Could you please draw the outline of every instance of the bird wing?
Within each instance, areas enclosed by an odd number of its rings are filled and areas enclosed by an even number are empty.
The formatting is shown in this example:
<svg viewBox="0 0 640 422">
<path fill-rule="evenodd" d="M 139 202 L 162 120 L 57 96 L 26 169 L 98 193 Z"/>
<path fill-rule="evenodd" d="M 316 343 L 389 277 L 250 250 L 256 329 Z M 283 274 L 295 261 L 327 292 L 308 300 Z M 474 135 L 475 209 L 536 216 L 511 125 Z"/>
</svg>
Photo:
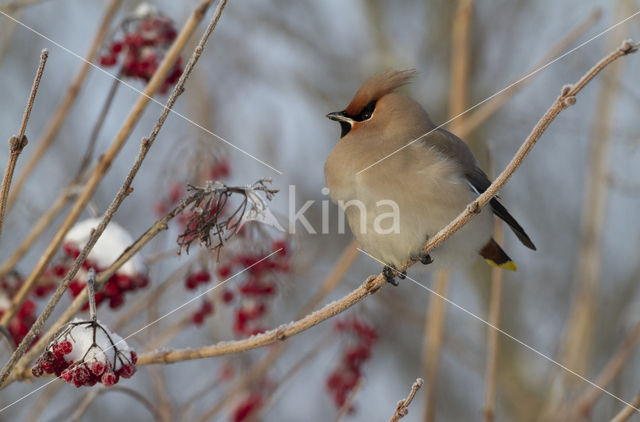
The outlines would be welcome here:
<svg viewBox="0 0 640 422">
<path fill-rule="evenodd" d="M 478 163 L 469 147 L 459 138 L 453 134 L 443 129 L 439 129 L 429 134 L 425 142 L 430 147 L 434 147 L 448 158 L 456 161 L 461 165 L 465 176 L 469 184 L 474 191 L 479 194 L 484 192 L 490 186 L 491 182 L 482 169 L 478 168 Z M 493 212 L 493 213 L 507 223 L 518 238 L 524 245 L 533 250 L 537 249 L 525 231 L 522 227 L 500 202 L 495 196 L 488 202 Z"/>
</svg>

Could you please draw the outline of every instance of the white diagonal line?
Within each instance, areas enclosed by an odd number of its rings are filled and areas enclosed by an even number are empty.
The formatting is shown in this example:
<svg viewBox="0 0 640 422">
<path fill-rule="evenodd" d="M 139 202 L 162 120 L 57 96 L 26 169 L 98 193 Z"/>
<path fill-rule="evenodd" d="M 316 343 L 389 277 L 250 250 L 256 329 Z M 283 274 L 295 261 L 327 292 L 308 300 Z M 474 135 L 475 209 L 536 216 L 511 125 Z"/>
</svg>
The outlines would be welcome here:
<svg viewBox="0 0 640 422">
<path fill-rule="evenodd" d="M 0 13 L 9 19 L 53 44 L 68 53 L 93 67 L 108 76 L 124 85 L 162 107 L 167 108 L 165 104 L 144 93 L 144 92 L 93 63 L 89 62 L 85 58 L 60 44 L 33 28 L 29 26 L 0 10 Z M 267 163 L 259 159 L 250 153 L 225 139 L 173 109 L 168 110 L 179 117 L 195 126 L 226 144 L 232 148 L 248 156 L 277 173 L 281 175 L 284 173 Z"/>
<path fill-rule="evenodd" d="M 635 407 L 635 406 L 619 397 L 574 371 L 563 365 L 557 361 L 520 340 L 507 332 L 492 324 L 484 319 L 433 290 L 410 277 L 406 274 L 406 278 L 455 307 L 495 330 L 541 357 L 554 364 L 608 395 L 611 397 L 632 408 L 637 412 L 640 412 L 640 408 Z M 373 256 L 362 249 L 358 248 L 358 250 L 384 266 L 387 266 L 384 262 Z"/>
<path fill-rule="evenodd" d="M 554 63 L 564 58 L 603 35 L 609 32 L 620 25 L 640 14 L 640 10 L 620 21 L 601 32 L 570 50 L 527 74 L 511 84 L 460 113 L 441 124 L 433 129 L 414 139 L 408 143 L 378 160 L 356 173 L 359 174 L 367 170 L 383 161 L 435 131 L 441 128 L 460 117 L 464 115 L 516 85 L 525 80 L 538 73 Z"/>
<path fill-rule="evenodd" d="M 113 345 L 105 349 L 104 352 L 110 350 L 114 347 L 158 322 L 188 305 L 203 296 L 225 284 L 232 279 L 245 272 L 284 249 L 280 248 L 228 278 L 203 292 L 151 322 L 120 340 Z M 32 395 L 38 391 L 61 378 L 57 377 L 5 406 L 0 409 L 0 413 Z"/>
</svg>

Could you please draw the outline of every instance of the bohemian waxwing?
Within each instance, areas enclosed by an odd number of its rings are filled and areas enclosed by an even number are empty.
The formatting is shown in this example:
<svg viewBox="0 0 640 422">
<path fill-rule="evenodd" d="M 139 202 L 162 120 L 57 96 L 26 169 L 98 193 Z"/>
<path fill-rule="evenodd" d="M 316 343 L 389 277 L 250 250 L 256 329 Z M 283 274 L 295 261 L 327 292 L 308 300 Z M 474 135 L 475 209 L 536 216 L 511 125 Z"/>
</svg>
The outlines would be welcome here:
<svg viewBox="0 0 640 422">
<path fill-rule="evenodd" d="M 328 119 L 337 121 L 341 128 L 341 137 L 329 155 L 325 164 L 325 175 L 331 198 L 344 210 L 353 233 L 364 250 L 386 264 L 385 273 L 387 280 L 395 284 L 391 270 L 410 259 L 430 263 L 439 268 L 451 268 L 470 260 L 479 253 L 489 264 L 514 271 L 517 266 L 492 238 L 493 220 L 492 212 L 506 222 L 524 245 L 535 251 L 535 246 L 523 229 L 496 197 L 472 220 L 428 256 L 421 256 L 421 251 L 427 240 L 450 222 L 479 194 L 488 188 L 490 181 L 465 143 L 450 132 L 436 127 L 420 104 L 407 96 L 393 91 L 406 83 L 415 74 L 414 70 L 387 72 L 371 77 L 360 87 L 347 107 L 343 111 L 327 114 Z"/>
</svg>

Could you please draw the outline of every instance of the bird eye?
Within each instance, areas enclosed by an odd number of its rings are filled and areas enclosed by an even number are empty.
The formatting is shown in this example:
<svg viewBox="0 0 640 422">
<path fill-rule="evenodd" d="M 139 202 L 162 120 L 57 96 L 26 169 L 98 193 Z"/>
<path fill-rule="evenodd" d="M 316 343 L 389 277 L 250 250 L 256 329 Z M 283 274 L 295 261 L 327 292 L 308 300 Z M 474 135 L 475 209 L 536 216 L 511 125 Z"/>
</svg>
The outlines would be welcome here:
<svg viewBox="0 0 640 422">
<path fill-rule="evenodd" d="M 372 101 L 364 107 L 360 114 L 358 116 L 357 121 L 363 121 L 367 120 L 372 117 L 372 115 L 374 111 L 376 103 L 376 101 Z"/>
</svg>

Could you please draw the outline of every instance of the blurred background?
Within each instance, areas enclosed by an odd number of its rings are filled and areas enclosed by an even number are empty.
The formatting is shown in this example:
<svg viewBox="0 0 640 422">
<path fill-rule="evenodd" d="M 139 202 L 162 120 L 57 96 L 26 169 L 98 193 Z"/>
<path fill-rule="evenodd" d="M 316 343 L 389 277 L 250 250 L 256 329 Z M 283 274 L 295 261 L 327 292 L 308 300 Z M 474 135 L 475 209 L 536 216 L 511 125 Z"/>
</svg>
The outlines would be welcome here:
<svg viewBox="0 0 640 422">
<path fill-rule="evenodd" d="M 503 244 L 520 269 L 503 275 L 499 327 L 520 342 L 499 334 L 495 377 L 486 374 L 490 327 L 451 304 L 437 311 L 433 294 L 406 279 L 396 288 L 389 286 L 340 315 L 285 341 L 284 353 L 258 379 L 235 391 L 231 387 L 272 349 L 266 348 L 236 355 L 139 368 L 137 375 L 121 384 L 142 394 L 171 420 L 333 421 L 342 406 L 332 374 L 355 375 L 358 383 L 345 390 L 353 400 L 342 420 L 388 420 L 417 377 L 426 379 L 403 421 L 507 420 L 609 420 L 625 406 L 606 393 L 589 402 L 592 386 L 540 354 L 544 354 L 593 382 L 612 361 L 620 366 L 604 388 L 629 403 L 640 390 L 640 328 L 639 251 L 640 161 L 640 56 L 632 55 L 607 68 L 577 96 L 577 104 L 561 113 L 502 191 L 503 202 L 525 228 L 539 249 L 535 253 L 525 248 L 506 230 Z M 323 116 L 344 108 L 363 81 L 380 70 L 417 68 L 417 78 L 405 89 L 426 108 L 437 125 L 481 102 L 546 63 L 640 11 L 637 0 L 443 1 L 326 0 L 321 2 L 230 1 L 175 110 L 283 173 L 278 173 L 172 113 L 134 183 L 135 190 L 113 218 L 136 238 L 156 220 L 155 205 L 170 194 L 172 184 L 197 181 L 203 160 L 224 161 L 230 169 L 224 183 L 242 186 L 266 176 L 279 191 L 270 207 L 286 222 L 291 200 L 298 210 L 309 199 L 317 202 L 304 214 L 314 227 L 321 228 L 325 159 L 340 135 L 338 126 Z M 507 91 L 493 113 L 469 126 L 486 102 L 445 126 L 469 142 L 488 174 L 500 173 L 565 84 L 572 83 L 626 38 L 640 39 L 640 14 L 589 42 Z M 18 175 L 82 63 L 76 56 L 0 14 L 0 140 L 16 133 L 41 49 L 49 48 L 49 58 L 27 132 L 30 142 L 18 162 Z M 113 81 L 110 76 L 91 68 L 78 96 L 54 141 L 22 188 L 5 221 L 0 256 L 4 262 L 74 176 Z M 291 321 L 314 294 L 352 239 L 351 233 L 336 234 L 338 209 L 331 203 L 330 234 L 307 234 L 301 228 L 287 241 L 291 270 L 273 275 L 277 288 L 262 323 L 266 329 Z M 106 2 L 95 0 L 58 0 L 15 2 L 2 1 L 0 9 L 71 51 L 84 57 L 102 17 Z M 214 313 L 201 324 L 184 324 L 162 344 L 153 342 L 177 321 L 197 311 L 197 303 L 127 341 L 140 352 L 160 347 L 193 348 L 239 337 L 231 327 L 240 302 L 225 306 L 218 297 Z M 92 389 L 76 389 L 58 380 L 1 413 L 0 420 L 67 420 Z M 446 283 L 434 283 L 452 302 L 488 321 L 494 278 L 490 267 L 480 263 L 451 272 Z M 94 196 L 91 204 L 99 214 L 107 208 L 137 154 L 140 138 L 148 134 L 162 107 L 150 104 Z M 102 394 L 89 405 L 83 420 L 153 420 L 148 411 L 128 394 Z M 119 86 L 96 144 L 96 157 L 107 149 L 140 94 L 125 86 Z M 213 274 L 220 269 L 214 254 L 201 254 L 195 245 L 189 255 L 171 255 L 148 266 L 152 288 L 189 260 L 201 260 Z M 362 254 L 322 304 L 340 298 L 381 267 Z M 356 320 L 375 331 L 378 339 L 365 342 L 367 355 L 355 371 L 345 371 L 345 355 L 363 342 L 362 335 L 336 325 L 339 320 L 351 327 Z M 20 274 L 28 274 L 63 219 L 62 212 L 15 267 Z M 155 0 L 154 4 L 180 28 L 199 2 Z M 195 295 L 179 282 L 153 306 L 160 316 Z M 175 249 L 176 225 L 141 251 L 147 257 Z M 0 394 L 2 407 L 48 381 L 13 383 Z M 100 319 L 108 323 L 147 293 L 137 291 L 120 310 L 101 309 Z M 109 26 L 114 29 L 139 3 L 125 0 Z M 408 275 L 434 289 L 433 275 L 415 266 Z M 119 332 L 125 337 L 146 320 L 144 311 Z M 197 30 L 182 56 L 185 62 L 201 34 Z M 242 405 L 256 407 L 247 417 L 237 413 Z M 0 147 L 0 163 L 6 162 L 9 149 Z M 487 389 L 495 388 L 495 398 L 486 402 Z M 145 86 L 140 80 L 129 80 L 139 90 Z M 295 199 L 289 198 L 289 185 L 295 186 Z M 3 343 L 2 361 L 9 356 Z M 167 95 L 155 95 L 162 104 Z"/>
</svg>

